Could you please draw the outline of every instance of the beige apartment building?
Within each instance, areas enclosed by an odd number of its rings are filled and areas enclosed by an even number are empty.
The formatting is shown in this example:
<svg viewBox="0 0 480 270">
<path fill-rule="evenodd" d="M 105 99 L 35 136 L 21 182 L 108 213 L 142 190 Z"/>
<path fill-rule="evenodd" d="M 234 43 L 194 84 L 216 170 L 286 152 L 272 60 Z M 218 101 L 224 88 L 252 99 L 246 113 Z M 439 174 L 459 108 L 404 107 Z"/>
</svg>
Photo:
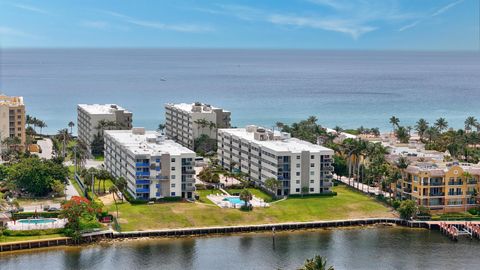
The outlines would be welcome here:
<svg viewBox="0 0 480 270">
<path fill-rule="evenodd" d="M 3 140 L 9 137 L 11 138 L 16 137 L 20 138 L 22 145 L 24 145 L 26 141 L 25 126 L 26 125 L 25 108 L 23 97 L 11 97 L 1 94 L 0 95 L 0 138 L 3 142 Z"/>
<path fill-rule="evenodd" d="M 397 198 L 408 199 L 416 201 L 418 205 L 424 206 L 433 211 L 440 212 L 462 212 L 472 208 L 477 207 L 478 193 L 480 186 L 479 182 L 480 174 L 480 164 L 474 164 L 454 162 L 446 163 L 420 162 L 408 166 L 404 173 L 404 178 L 398 181 L 395 187 L 395 194 Z"/>
<path fill-rule="evenodd" d="M 194 149 L 194 140 L 204 134 L 209 136 L 212 140 L 217 138 L 217 129 L 230 127 L 231 116 L 231 112 L 206 104 L 195 102 L 195 103 L 165 104 L 166 123 L 165 124 L 167 137 L 190 149 Z"/>
<path fill-rule="evenodd" d="M 133 114 L 127 110 L 115 104 L 79 104 L 77 107 L 77 128 L 78 138 L 86 144 L 89 152 L 91 152 L 91 145 L 95 136 L 100 132 L 99 125 L 102 121 L 114 124 L 104 129 L 127 130 L 132 129 L 132 120 Z"/>
</svg>

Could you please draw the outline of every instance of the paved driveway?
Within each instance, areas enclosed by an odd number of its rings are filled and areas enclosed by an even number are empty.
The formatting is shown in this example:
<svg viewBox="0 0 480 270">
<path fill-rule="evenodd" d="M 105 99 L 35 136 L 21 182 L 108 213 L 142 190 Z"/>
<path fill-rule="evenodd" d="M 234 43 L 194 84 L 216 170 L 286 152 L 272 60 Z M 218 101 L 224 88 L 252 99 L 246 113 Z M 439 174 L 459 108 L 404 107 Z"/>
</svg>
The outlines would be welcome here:
<svg viewBox="0 0 480 270">
<path fill-rule="evenodd" d="M 42 152 L 40 153 L 34 153 L 37 155 L 41 158 L 50 159 L 52 158 L 53 148 L 53 144 L 50 138 L 45 138 L 41 140 L 38 140 L 37 143 L 39 145 L 42 150 Z"/>
</svg>

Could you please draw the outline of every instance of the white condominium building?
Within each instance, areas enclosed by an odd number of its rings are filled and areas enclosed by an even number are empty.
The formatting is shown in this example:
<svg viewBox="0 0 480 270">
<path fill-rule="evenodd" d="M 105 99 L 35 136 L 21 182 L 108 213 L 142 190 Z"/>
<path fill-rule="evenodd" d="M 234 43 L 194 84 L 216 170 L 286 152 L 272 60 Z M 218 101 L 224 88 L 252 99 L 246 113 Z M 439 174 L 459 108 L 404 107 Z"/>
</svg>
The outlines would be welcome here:
<svg viewBox="0 0 480 270">
<path fill-rule="evenodd" d="M 230 117 L 231 113 L 220 108 L 218 108 L 197 102 L 195 103 L 166 104 L 165 108 L 166 118 L 166 135 L 170 138 L 187 147 L 193 150 L 194 140 L 204 134 L 213 139 L 217 139 L 217 128 L 230 128 Z"/>
<path fill-rule="evenodd" d="M 329 193 L 332 186 L 332 173 L 333 169 L 332 162 L 333 150 L 305 141 L 290 137 L 290 133 L 276 132 L 252 125 L 245 128 L 227 129 L 219 129 L 218 134 L 218 152 L 219 160 L 224 167 L 231 170 L 238 170 L 249 175 L 250 179 L 259 185 L 264 186 L 265 179 L 274 178 L 280 180 L 281 184 L 276 195 Z"/>
<path fill-rule="evenodd" d="M 26 122 L 25 111 L 25 106 L 23 101 L 23 97 L 12 97 L 0 94 L 0 140 L 2 141 L 7 138 L 10 137 L 10 138 L 17 137 L 20 139 L 22 146 L 26 141 L 25 126 Z"/>
<path fill-rule="evenodd" d="M 105 144 L 105 168 L 115 177 L 124 177 L 127 181 L 128 191 L 134 198 L 147 200 L 168 197 L 175 197 L 192 198 L 195 190 L 194 168 L 195 153 L 190 150 L 171 140 L 166 140 L 164 136 L 154 131 L 147 131 L 143 128 L 134 128 L 131 130 L 108 130 L 104 132 Z"/>
<path fill-rule="evenodd" d="M 90 147 L 95 135 L 99 133 L 99 124 L 103 123 L 108 125 L 104 129 L 116 129 L 121 130 L 123 129 L 128 130 L 132 128 L 132 113 L 121 107 L 115 104 L 79 104 L 77 108 L 77 122 L 78 138 L 84 142 L 87 146 L 90 153 L 91 149 Z"/>
</svg>

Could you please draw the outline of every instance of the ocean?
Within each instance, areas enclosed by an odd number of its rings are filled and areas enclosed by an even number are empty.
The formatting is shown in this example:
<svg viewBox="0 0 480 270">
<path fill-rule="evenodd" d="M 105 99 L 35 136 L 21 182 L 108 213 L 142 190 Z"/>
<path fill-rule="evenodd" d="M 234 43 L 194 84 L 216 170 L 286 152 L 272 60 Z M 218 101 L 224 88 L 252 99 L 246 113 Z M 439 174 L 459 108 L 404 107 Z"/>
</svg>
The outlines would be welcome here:
<svg viewBox="0 0 480 270">
<path fill-rule="evenodd" d="M 400 124 L 413 126 L 418 118 L 425 118 L 431 122 L 440 117 L 445 117 L 452 127 L 462 128 L 465 117 L 472 115 L 480 119 L 480 54 L 475 52 L 424 52 L 368 51 L 272 50 L 214 49 L 1 49 L 0 54 L 0 91 L 10 95 L 24 96 L 28 114 L 44 120 L 48 126 L 45 130 L 50 133 L 66 127 L 69 121 L 76 121 L 76 103 L 117 103 L 134 113 L 134 125 L 153 129 L 164 121 L 164 103 L 201 101 L 232 111 L 232 125 L 237 126 L 256 124 L 271 127 L 278 121 L 289 123 L 314 115 L 319 119 L 318 123 L 330 127 L 338 125 L 344 128 L 377 127 L 385 131 L 390 129 L 389 117 L 394 115 L 400 118 Z"/>
</svg>

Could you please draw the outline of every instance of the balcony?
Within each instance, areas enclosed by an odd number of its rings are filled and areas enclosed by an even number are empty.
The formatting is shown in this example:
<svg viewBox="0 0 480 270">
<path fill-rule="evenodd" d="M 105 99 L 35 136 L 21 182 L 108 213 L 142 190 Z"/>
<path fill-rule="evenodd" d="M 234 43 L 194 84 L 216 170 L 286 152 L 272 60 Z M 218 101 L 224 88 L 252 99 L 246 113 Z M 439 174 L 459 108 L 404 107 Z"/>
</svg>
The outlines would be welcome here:
<svg viewBox="0 0 480 270">
<path fill-rule="evenodd" d="M 136 176 L 150 176 L 150 172 L 137 171 L 136 174 Z"/>
<path fill-rule="evenodd" d="M 150 192 L 149 188 L 137 188 L 136 191 L 136 193 L 150 193 Z"/>
<path fill-rule="evenodd" d="M 405 188 L 402 190 L 406 193 L 411 193 L 412 191 L 412 189 L 410 188 Z"/>
<path fill-rule="evenodd" d="M 430 185 L 433 186 L 443 186 L 444 184 L 444 182 L 430 182 Z"/>
<path fill-rule="evenodd" d="M 470 185 L 472 184 L 476 184 L 479 182 L 476 180 L 470 180 L 466 183 Z"/>
<path fill-rule="evenodd" d="M 333 171 L 334 169 L 334 167 L 332 166 L 325 166 L 324 169 L 328 171 Z"/>
<path fill-rule="evenodd" d="M 157 175 L 155 178 L 158 180 L 169 180 L 169 177 L 167 176 Z"/>
<path fill-rule="evenodd" d="M 333 183 L 331 182 L 324 182 L 323 185 L 323 187 L 332 187 L 333 185 Z"/>
<path fill-rule="evenodd" d="M 136 184 L 139 185 L 148 185 L 150 184 L 150 180 L 136 180 Z"/>
<path fill-rule="evenodd" d="M 195 174 L 195 170 L 193 169 L 182 169 L 182 174 Z"/>
<path fill-rule="evenodd" d="M 450 181 L 449 180 L 448 185 L 463 185 L 463 181 Z"/>
<path fill-rule="evenodd" d="M 434 193 L 429 193 L 429 196 L 433 196 L 431 197 L 438 196 L 444 196 L 445 195 L 444 192 L 436 192 Z"/>
<path fill-rule="evenodd" d="M 136 167 L 148 167 L 151 165 L 149 163 L 143 162 L 136 162 Z"/>
<path fill-rule="evenodd" d="M 454 193 L 449 192 L 448 195 L 451 196 L 462 196 L 463 194 L 464 193 L 458 192 L 452 192 Z"/>
</svg>

